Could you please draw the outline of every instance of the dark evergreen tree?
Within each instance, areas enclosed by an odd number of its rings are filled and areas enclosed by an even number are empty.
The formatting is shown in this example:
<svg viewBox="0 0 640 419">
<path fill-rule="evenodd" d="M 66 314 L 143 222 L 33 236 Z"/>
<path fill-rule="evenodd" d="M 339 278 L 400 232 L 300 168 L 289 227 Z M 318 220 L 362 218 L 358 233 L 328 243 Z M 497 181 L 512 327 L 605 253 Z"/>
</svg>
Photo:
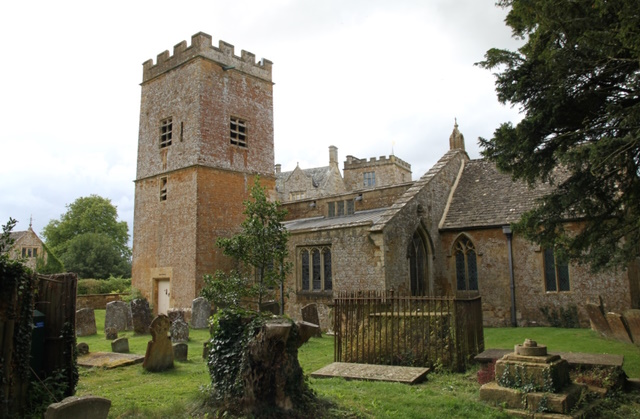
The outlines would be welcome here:
<svg viewBox="0 0 640 419">
<path fill-rule="evenodd" d="M 490 49 L 479 66 L 496 70 L 496 89 L 500 102 L 521 108 L 523 118 L 518 124 L 504 123 L 495 132 L 492 139 L 480 139 L 484 156 L 497 164 L 498 168 L 532 184 L 542 181 L 554 182 L 556 189 L 523 217 L 516 227 L 529 238 L 546 247 L 555 246 L 560 253 L 574 260 L 589 263 L 594 270 L 623 266 L 638 255 L 640 232 L 640 5 L 637 0 L 500 0 L 497 5 L 509 9 L 505 23 L 512 28 L 514 37 L 524 39 L 524 45 L 516 51 Z M 579 232 L 567 230 L 566 220 L 583 220 Z"/>
</svg>

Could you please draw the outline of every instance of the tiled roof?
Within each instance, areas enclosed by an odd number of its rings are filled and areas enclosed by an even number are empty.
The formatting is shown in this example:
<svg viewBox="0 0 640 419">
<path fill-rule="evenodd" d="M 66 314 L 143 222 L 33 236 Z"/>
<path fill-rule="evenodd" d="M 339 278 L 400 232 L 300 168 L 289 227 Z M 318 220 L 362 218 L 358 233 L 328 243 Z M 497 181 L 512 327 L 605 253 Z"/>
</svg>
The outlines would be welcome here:
<svg viewBox="0 0 640 419">
<path fill-rule="evenodd" d="M 356 212 L 352 215 L 348 215 L 335 217 L 316 217 L 304 219 L 294 220 L 283 223 L 289 232 L 316 230 L 324 230 L 374 224 L 388 208 L 380 208 L 376 209 Z"/>
<path fill-rule="evenodd" d="M 330 166 L 326 166 L 322 167 L 313 168 L 305 169 L 301 169 L 306 176 L 312 179 L 312 183 L 314 187 L 320 187 L 324 186 L 323 184 L 329 176 L 330 172 Z M 293 172 L 293 171 L 284 172 L 276 173 L 276 183 L 280 190 L 284 184 L 289 177 Z"/>
<path fill-rule="evenodd" d="M 531 188 L 524 182 L 518 181 L 513 181 L 510 175 L 499 172 L 495 165 L 488 161 L 482 159 L 468 161 L 465 165 L 462 175 L 455 190 L 441 229 L 457 229 L 499 226 L 517 222 L 523 213 L 533 208 L 537 200 L 551 191 L 551 186 L 544 184 Z"/>
</svg>

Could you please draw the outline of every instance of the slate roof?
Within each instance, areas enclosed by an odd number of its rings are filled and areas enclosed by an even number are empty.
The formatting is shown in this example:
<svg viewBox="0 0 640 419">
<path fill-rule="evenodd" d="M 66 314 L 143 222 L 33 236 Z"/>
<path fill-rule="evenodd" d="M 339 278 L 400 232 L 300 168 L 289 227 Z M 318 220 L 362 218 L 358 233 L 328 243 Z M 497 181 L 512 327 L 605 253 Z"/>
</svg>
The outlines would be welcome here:
<svg viewBox="0 0 640 419">
<path fill-rule="evenodd" d="M 551 191 L 551 185 L 543 184 L 530 188 L 525 182 L 513 181 L 510 175 L 499 172 L 494 164 L 483 159 L 467 161 L 459 180 L 443 222 L 441 229 L 461 229 L 491 227 L 501 226 L 518 221 L 523 213 L 532 208 L 538 199 Z"/>
<path fill-rule="evenodd" d="M 325 182 L 329 178 L 330 170 L 330 166 L 325 166 L 323 167 L 312 168 L 306 169 L 301 169 L 306 176 L 312 179 L 312 183 L 314 187 L 323 187 Z M 293 171 L 284 172 L 276 173 L 276 185 L 278 190 L 282 190 L 284 183 L 291 175 Z"/>
<path fill-rule="evenodd" d="M 355 214 L 335 217 L 316 217 L 289 221 L 282 224 L 291 232 L 304 231 L 315 231 L 340 228 L 351 227 L 362 225 L 373 225 L 389 208 L 379 208 L 375 209 L 355 212 Z"/>
</svg>

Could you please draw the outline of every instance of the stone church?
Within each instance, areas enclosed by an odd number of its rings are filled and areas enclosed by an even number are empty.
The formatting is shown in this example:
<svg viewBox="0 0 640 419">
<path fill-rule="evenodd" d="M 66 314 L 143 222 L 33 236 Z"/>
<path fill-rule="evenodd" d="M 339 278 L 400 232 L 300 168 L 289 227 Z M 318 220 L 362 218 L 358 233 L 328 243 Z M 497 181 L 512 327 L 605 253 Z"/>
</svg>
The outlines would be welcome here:
<svg viewBox="0 0 640 419">
<path fill-rule="evenodd" d="M 171 55 L 167 50 L 143 64 L 143 73 L 133 235 L 133 284 L 152 302 L 157 313 L 172 308 L 188 308 L 201 289 L 203 275 L 234 266 L 215 245 L 216 238 L 234 235 L 243 219 L 243 203 L 256 176 L 288 212 L 286 227 L 290 233 L 289 256 L 294 268 L 284 284 L 288 294 L 284 309 L 292 318 L 299 318 L 301 306 L 318 303 L 323 329 L 329 329 L 333 293 L 356 290 L 389 289 L 413 295 L 482 296 L 484 325 L 498 326 L 546 324 L 540 308 L 558 309 L 578 305 L 581 323 L 589 324 L 582 304 L 602 297 L 608 310 L 618 311 L 640 307 L 639 271 L 637 263 L 619 272 L 592 275 L 585 267 L 556 261 L 552 249 L 543 249 L 511 232 L 510 227 L 546 190 L 544 185 L 531 189 L 501 173 L 488 161 L 469 159 L 457 122 L 449 139 L 450 149 L 429 171 L 413 181 L 410 164 L 393 155 L 366 159 L 348 155 L 340 171 L 337 147 L 329 146 L 328 166 L 283 172 L 274 161 L 272 62 L 264 59 L 257 63 L 254 54 L 244 51 L 235 56 L 234 47 L 222 41 L 215 47 L 210 36 L 201 32 L 192 37 L 190 46 L 184 41 L 175 46 Z"/>
</svg>

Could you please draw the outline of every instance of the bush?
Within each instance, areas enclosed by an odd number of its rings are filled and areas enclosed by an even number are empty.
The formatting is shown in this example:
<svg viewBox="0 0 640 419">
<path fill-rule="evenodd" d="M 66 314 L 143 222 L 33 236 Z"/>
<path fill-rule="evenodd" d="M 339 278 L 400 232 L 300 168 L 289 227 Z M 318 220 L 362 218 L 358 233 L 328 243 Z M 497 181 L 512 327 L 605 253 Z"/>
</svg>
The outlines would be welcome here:
<svg viewBox="0 0 640 419">
<path fill-rule="evenodd" d="M 111 278 L 105 280 L 93 279 L 82 279 L 78 280 L 77 295 L 98 294 L 123 293 L 131 293 L 131 279 L 127 279 L 110 277 Z"/>
</svg>

